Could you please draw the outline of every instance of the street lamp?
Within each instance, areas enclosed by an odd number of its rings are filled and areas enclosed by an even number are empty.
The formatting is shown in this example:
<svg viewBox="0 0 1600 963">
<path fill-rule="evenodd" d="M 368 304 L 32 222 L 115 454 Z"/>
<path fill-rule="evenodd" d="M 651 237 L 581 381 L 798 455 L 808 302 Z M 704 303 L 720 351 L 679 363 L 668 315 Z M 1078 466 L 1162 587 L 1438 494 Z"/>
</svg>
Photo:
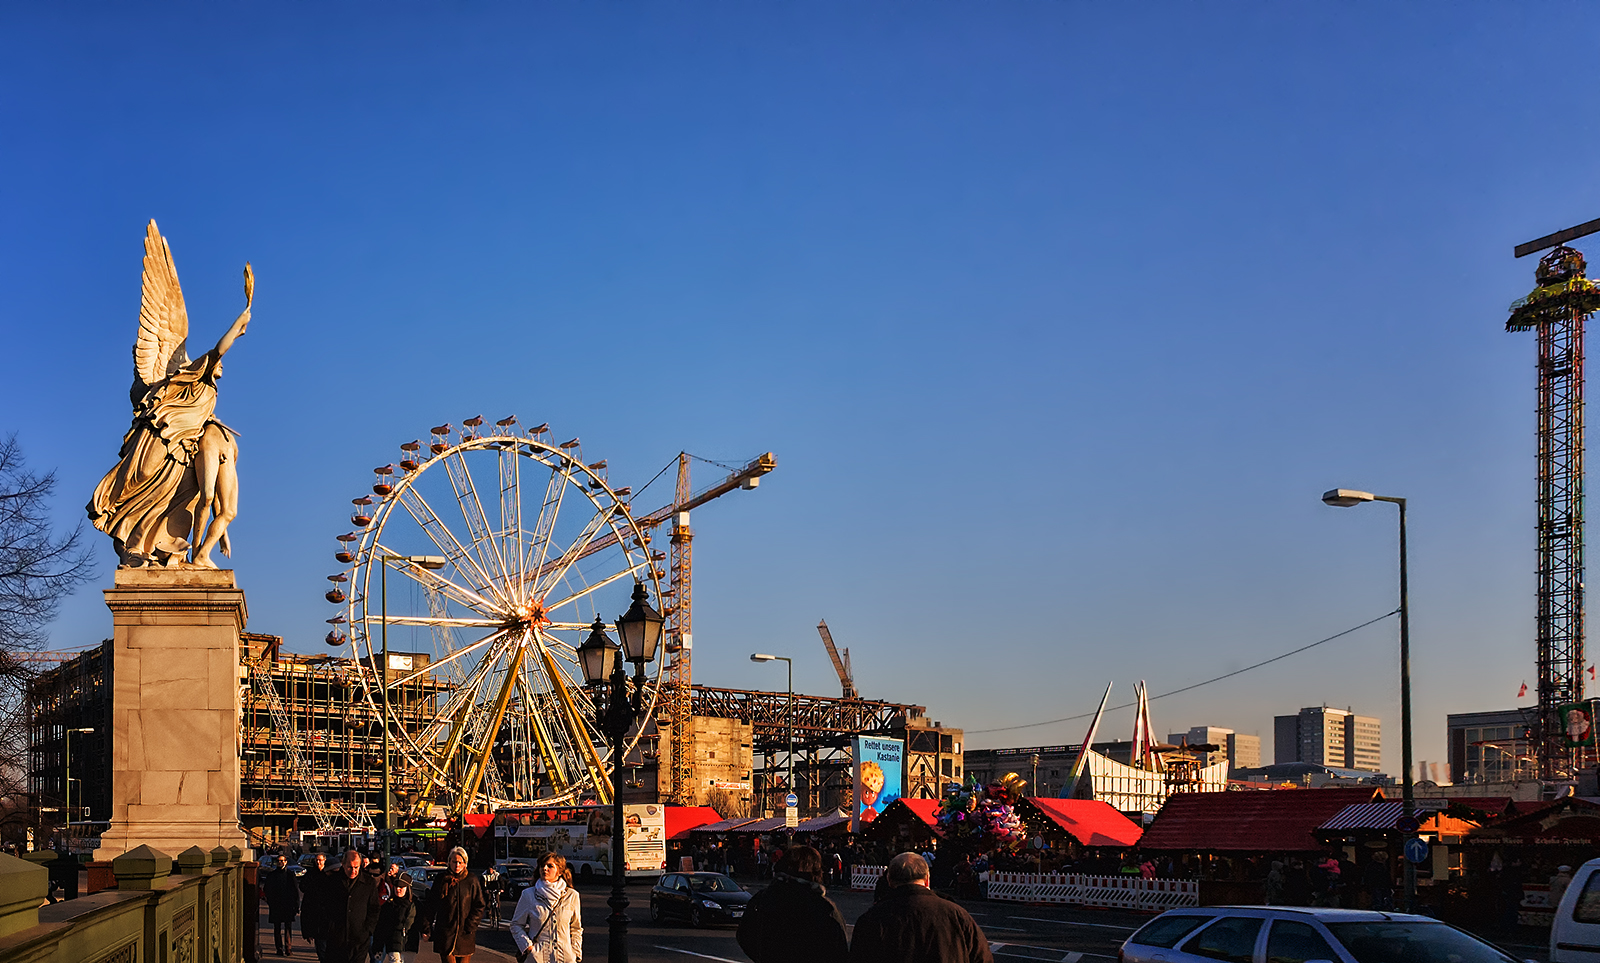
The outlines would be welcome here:
<svg viewBox="0 0 1600 963">
<path fill-rule="evenodd" d="M 645 685 L 644 664 L 654 661 L 665 618 L 649 605 L 647 592 L 642 584 L 636 581 L 629 610 L 613 623 L 621 641 L 620 647 L 607 636 L 603 622 L 596 616 L 587 640 L 577 649 L 578 661 L 593 700 L 596 724 L 609 737 L 612 747 L 612 773 L 610 790 L 613 806 L 610 869 L 613 890 L 607 904 L 613 909 L 609 919 L 609 963 L 628 963 L 627 933 L 629 920 L 625 911 L 629 903 L 626 893 L 625 822 L 618 778 L 621 773 L 626 735 L 639 718 L 643 709 L 641 698 Z M 623 661 L 634 664 L 633 690 L 630 697 Z"/>
<path fill-rule="evenodd" d="M 70 768 L 70 745 L 71 735 L 75 733 L 84 734 L 96 731 L 92 726 L 82 728 L 69 728 L 65 730 L 65 751 L 64 755 L 65 775 L 65 800 L 64 805 L 66 822 L 70 824 L 72 813 L 70 798 L 71 783 Z"/>
<path fill-rule="evenodd" d="M 447 559 L 439 556 L 407 556 L 383 554 L 378 556 L 380 563 L 380 627 L 382 654 L 382 666 L 377 676 L 381 694 L 383 721 L 382 759 L 383 835 L 381 842 L 381 851 L 384 856 L 391 855 L 393 843 L 390 734 L 391 720 L 387 681 L 389 658 L 387 638 L 386 575 L 389 561 L 401 561 L 425 570 L 439 570 L 447 564 Z"/>
<path fill-rule="evenodd" d="M 1403 811 L 1408 820 L 1414 818 L 1411 695 L 1409 655 L 1409 623 L 1407 561 L 1406 500 L 1401 497 L 1383 496 L 1358 490 L 1334 489 L 1323 494 L 1322 502 L 1334 507 L 1349 508 L 1365 502 L 1380 501 L 1396 504 L 1398 508 L 1399 532 L 1399 577 L 1401 725 L 1403 776 Z M 1416 891 L 1415 865 L 1406 859 L 1404 869 L 1406 912 L 1414 912 Z"/>
<path fill-rule="evenodd" d="M 788 671 L 788 706 L 786 722 L 788 748 L 786 793 L 795 793 L 795 786 L 793 772 L 793 721 L 794 707 L 792 677 L 792 658 L 768 654 L 754 653 L 750 657 L 751 661 L 760 663 L 778 660 L 784 661 L 787 665 Z"/>
</svg>

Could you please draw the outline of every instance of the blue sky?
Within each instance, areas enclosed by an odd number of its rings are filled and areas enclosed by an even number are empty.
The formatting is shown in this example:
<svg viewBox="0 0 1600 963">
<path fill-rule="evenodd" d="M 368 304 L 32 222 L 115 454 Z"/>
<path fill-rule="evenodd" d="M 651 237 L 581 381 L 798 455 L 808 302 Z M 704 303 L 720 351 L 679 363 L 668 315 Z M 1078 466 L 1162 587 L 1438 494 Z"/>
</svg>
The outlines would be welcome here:
<svg viewBox="0 0 1600 963">
<path fill-rule="evenodd" d="M 330 553 L 352 497 L 401 442 L 475 413 L 549 423 L 638 487 L 682 449 L 727 462 L 774 450 L 780 467 L 763 485 L 696 513 L 696 681 L 736 687 L 781 686 L 781 670 L 746 660 L 753 649 L 794 654 L 797 688 L 831 695 L 838 687 L 812 626 L 826 616 L 868 696 L 926 704 L 932 717 L 976 731 L 1088 711 L 1107 680 L 1163 692 L 1291 649 L 1386 612 L 1394 605 L 1394 515 L 1385 505 L 1335 512 L 1317 499 L 1327 487 L 1357 487 L 1410 497 L 1418 758 L 1442 759 L 1445 712 L 1506 708 L 1533 673 L 1533 338 L 1503 332 L 1506 304 L 1531 288 L 1532 260 L 1513 261 L 1512 244 L 1600 215 L 1591 102 L 1600 15 L 1590 5 L 1390 4 L 270 4 L 229 4 L 8 6 L 0 11 L 0 328 L 6 335 L 0 430 L 17 432 L 35 466 L 58 471 L 62 524 L 73 523 L 125 431 L 143 223 L 154 216 L 171 242 L 202 351 L 237 312 L 243 261 L 258 275 L 253 326 L 229 356 L 218 414 L 243 434 L 235 564 L 255 628 L 318 650 Z M 1161 731 L 1207 723 L 1270 736 L 1272 715 L 1324 702 L 1382 716 L 1388 765 L 1399 764 L 1392 621 L 1236 679 L 1155 704 Z M 108 633 L 109 544 L 99 533 L 98 581 L 64 603 L 53 644 L 82 646 Z M 1077 723 L 971 736 L 971 746 L 1076 742 Z"/>
</svg>

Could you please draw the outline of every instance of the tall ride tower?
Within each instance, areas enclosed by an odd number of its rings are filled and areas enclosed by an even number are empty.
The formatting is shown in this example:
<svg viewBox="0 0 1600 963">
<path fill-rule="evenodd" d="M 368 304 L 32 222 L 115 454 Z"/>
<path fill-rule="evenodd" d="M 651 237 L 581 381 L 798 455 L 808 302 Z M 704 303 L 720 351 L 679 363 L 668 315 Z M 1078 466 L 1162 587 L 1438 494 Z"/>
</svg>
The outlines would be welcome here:
<svg viewBox="0 0 1600 963">
<path fill-rule="evenodd" d="M 1535 291 L 1512 304 L 1507 331 L 1535 330 L 1538 350 L 1537 457 L 1537 540 L 1538 544 L 1536 642 L 1538 716 L 1533 735 L 1541 779 L 1565 779 L 1572 775 L 1571 753 L 1566 747 L 1560 712 L 1561 705 L 1582 700 L 1585 632 L 1584 599 L 1584 329 L 1587 316 L 1600 307 L 1600 287 L 1586 277 L 1583 255 L 1562 243 L 1579 235 L 1576 228 L 1517 247 L 1517 257 L 1555 245 L 1538 263 Z"/>
</svg>

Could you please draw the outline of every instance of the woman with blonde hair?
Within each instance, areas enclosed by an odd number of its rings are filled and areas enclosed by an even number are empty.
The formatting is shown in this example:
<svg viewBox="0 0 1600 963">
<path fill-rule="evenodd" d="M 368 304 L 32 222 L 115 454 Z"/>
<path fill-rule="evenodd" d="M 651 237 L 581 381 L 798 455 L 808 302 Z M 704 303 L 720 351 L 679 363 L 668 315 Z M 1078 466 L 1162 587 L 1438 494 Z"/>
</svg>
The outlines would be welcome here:
<svg viewBox="0 0 1600 963">
<path fill-rule="evenodd" d="M 533 886 L 523 890 L 511 919 L 510 928 L 519 963 L 581 963 L 583 949 L 580 898 L 572 883 L 572 874 L 563 856 L 547 852 L 538 861 L 538 878 Z"/>
<path fill-rule="evenodd" d="M 424 934 L 430 937 L 435 951 L 440 954 L 442 963 L 468 963 L 476 949 L 475 940 L 477 928 L 485 913 L 486 905 L 482 888 L 476 876 L 467 871 L 468 856 L 464 848 L 458 846 L 451 849 L 447 858 L 448 872 L 442 876 L 433 888 L 424 917 Z"/>
</svg>

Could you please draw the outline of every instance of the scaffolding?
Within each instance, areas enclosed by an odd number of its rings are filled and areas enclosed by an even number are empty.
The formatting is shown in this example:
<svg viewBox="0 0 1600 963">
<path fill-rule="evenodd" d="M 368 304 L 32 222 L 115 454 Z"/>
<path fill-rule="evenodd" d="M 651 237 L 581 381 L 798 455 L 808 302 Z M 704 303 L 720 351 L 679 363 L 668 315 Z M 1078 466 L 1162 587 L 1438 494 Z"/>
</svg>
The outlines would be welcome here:
<svg viewBox="0 0 1600 963">
<path fill-rule="evenodd" d="M 328 822 L 359 829 L 371 827 L 370 813 L 382 812 L 383 721 L 360 691 L 374 674 L 352 659 L 284 653 L 278 636 L 241 633 L 241 661 L 249 677 L 241 708 L 241 772 L 240 819 L 250 832 L 270 839 L 294 830 L 327 829 Z M 418 733 L 429 723 L 452 688 L 422 674 L 389 690 L 393 737 Z M 419 776 L 397 765 L 392 774 L 394 813 L 404 812 L 422 792 Z M 411 653 L 415 666 L 426 664 L 427 654 Z"/>
<path fill-rule="evenodd" d="M 110 735 L 111 731 L 112 643 L 108 639 L 99 646 L 37 676 L 28 686 L 25 700 L 29 742 L 27 784 L 31 805 L 40 812 L 43 825 L 56 825 L 70 820 L 109 818 L 111 797 Z M 67 784 L 69 770 L 71 782 L 70 805 Z"/>
<path fill-rule="evenodd" d="M 693 715 L 739 720 L 752 726 L 752 794 L 762 812 L 782 811 L 782 798 L 792 790 L 800 797 L 803 815 L 823 813 L 849 807 L 852 802 L 851 741 L 860 735 L 907 740 L 906 771 L 908 775 L 926 767 L 919 758 L 928 744 L 937 756 L 942 742 L 954 749 L 954 744 L 938 738 L 938 730 L 924 721 L 925 707 L 876 700 L 833 698 L 794 693 L 791 714 L 789 693 L 692 686 Z M 959 750 L 935 760 L 932 772 L 940 773 L 946 760 L 951 761 L 952 778 L 959 778 Z M 792 723 L 794 787 L 787 786 L 789 734 Z M 931 743 L 919 734 L 931 728 L 937 730 Z M 908 783 L 908 793 L 916 787 Z"/>
<path fill-rule="evenodd" d="M 1600 306 L 1600 289 L 1585 276 L 1585 262 L 1580 252 L 1559 244 L 1538 262 L 1535 291 L 1512 305 L 1507 331 L 1535 330 L 1538 350 L 1537 459 L 1537 579 L 1536 646 L 1538 712 L 1534 729 L 1541 779 L 1571 779 L 1575 762 L 1562 727 L 1561 707 L 1584 699 L 1584 539 L 1583 516 L 1584 462 L 1584 329 L 1587 316 Z"/>
</svg>

